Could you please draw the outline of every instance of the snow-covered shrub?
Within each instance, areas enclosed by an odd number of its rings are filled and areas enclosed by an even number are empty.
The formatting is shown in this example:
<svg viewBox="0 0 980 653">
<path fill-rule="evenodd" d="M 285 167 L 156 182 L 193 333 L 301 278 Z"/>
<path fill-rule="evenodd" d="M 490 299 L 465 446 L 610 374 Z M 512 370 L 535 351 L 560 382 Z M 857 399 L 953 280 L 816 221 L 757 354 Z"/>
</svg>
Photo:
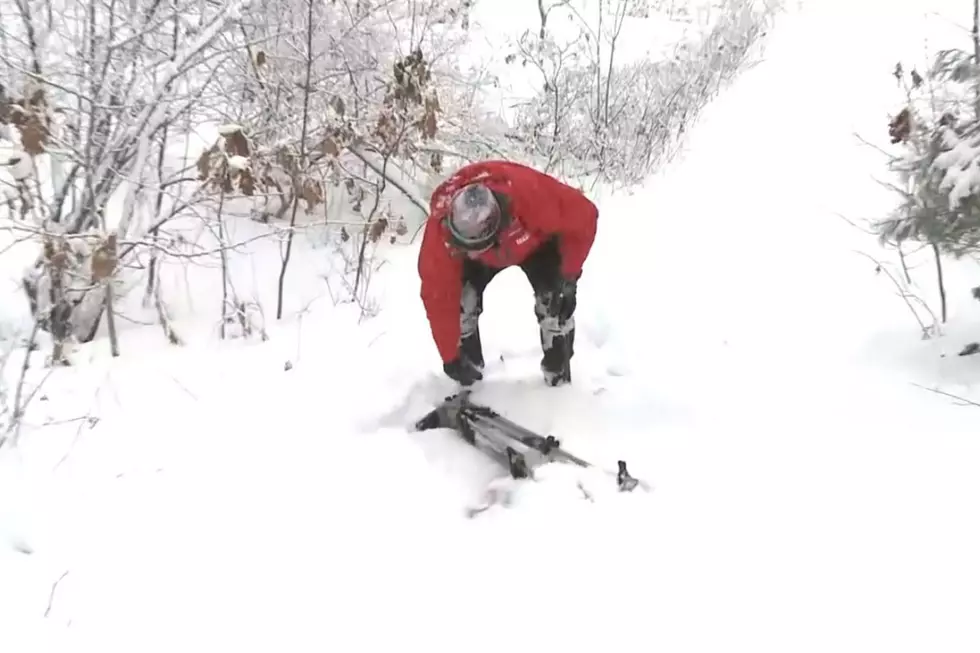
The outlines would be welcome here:
<svg viewBox="0 0 980 653">
<path fill-rule="evenodd" d="M 392 194 L 407 197 L 420 214 L 427 210 L 427 202 L 417 191 L 415 179 L 428 183 L 428 175 L 441 173 L 440 123 L 466 113 L 466 108 L 447 104 L 442 97 L 459 51 L 467 42 L 469 0 L 407 0 L 372 3 L 319 3 L 307 12 L 307 5 L 289 0 L 258 0 L 263 20 L 243 24 L 250 41 L 261 43 L 249 49 L 249 57 L 228 63 L 236 68 L 227 94 L 240 98 L 234 120 L 244 128 L 259 160 L 257 181 L 283 197 L 276 202 L 278 210 L 257 212 L 257 219 L 283 217 L 282 206 L 290 207 L 295 199 L 307 200 L 314 195 L 313 208 L 332 199 L 345 202 L 354 215 L 365 219 L 376 187 L 384 176 Z"/>
<path fill-rule="evenodd" d="M 939 53 L 932 68 L 924 76 L 915 70 L 906 73 L 899 64 L 894 73 L 899 83 L 906 85 L 906 104 L 889 121 L 889 137 L 899 151 L 890 160 L 889 167 L 900 182 L 894 186 L 901 199 L 890 216 L 874 224 L 882 241 L 900 245 L 906 241 L 917 241 L 934 245 L 941 251 L 957 257 L 976 252 L 980 246 L 980 119 L 977 94 L 980 72 L 970 52 L 947 50 Z"/>
<path fill-rule="evenodd" d="M 451 150 L 452 130 L 443 127 L 469 118 L 471 105 L 459 93 L 457 59 L 468 40 L 470 0 L 389 0 L 385 2 L 321 3 L 290 0 L 255 0 L 255 12 L 242 18 L 240 32 L 224 38 L 240 44 L 242 56 L 225 59 L 216 82 L 226 97 L 235 99 L 228 112 L 236 127 L 232 156 L 242 156 L 235 178 L 211 187 L 215 191 L 248 197 L 252 219 L 265 223 L 285 240 L 284 249 L 289 252 L 293 237 L 301 228 L 340 259 L 340 283 L 347 288 L 347 300 L 364 302 L 362 281 L 370 276 L 375 245 L 410 235 L 427 215 L 427 189 L 444 172 L 443 152 Z M 204 160 L 214 172 L 228 152 L 229 134 L 223 134 Z M 210 173 L 199 164 L 203 179 Z"/>
<path fill-rule="evenodd" d="M 524 33 L 507 59 L 513 65 L 536 70 L 541 91 L 518 109 L 515 140 L 526 141 L 529 155 L 546 169 L 568 176 L 587 176 L 613 184 L 634 185 L 672 157 L 680 139 L 701 110 L 728 81 L 744 68 L 753 47 L 766 32 L 777 5 L 745 0 L 723 0 L 713 6 L 711 18 L 699 35 L 679 39 L 668 57 L 622 61 L 617 50 L 624 26 L 631 20 L 640 25 L 648 25 L 652 15 L 646 3 L 624 0 L 601 3 L 595 19 L 568 0 L 541 5 L 541 29 Z M 578 33 L 570 38 L 557 36 L 550 27 L 549 16 L 554 11 L 554 20 L 567 19 L 579 24 Z"/>
<path fill-rule="evenodd" d="M 541 31 L 520 41 L 521 58 L 541 67 L 548 84 L 513 116 L 485 102 L 499 78 L 467 63 L 466 50 L 474 41 L 470 19 L 476 0 L 395 0 L 332 2 L 309 0 L 232 0 L 220 4 L 190 0 L 96 4 L 41 0 L 5 2 L 0 71 L 0 149 L 0 204 L 0 221 L 38 247 L 38 255 L 22 284 L 37 323 L 58 340 L 89 341 L 105 325 L 115 352 L 114 314 L 131 288 L 144 286 L 143 308 L 154 307 L 169 341 L 179 343 L 160 289 L 162 277 L 192 263 L 221 277 L 221 332 L 263 333 L 270 281 L 236 284 L 247 243 L 260 239 L 279 254 L 276 319 L 281 318 L 286 275 L 294 237 L 300 233 L 337 274 L 345 296 L 371 312 L 367 288 L 385 245 L 412 240 L 427 213 L 429 193 L 456 165 L 486 157 L 523 160 L 564 176 L 569 172 L 633 184 L 670 155 L 671 143 L 723 80 L 737 68 L 765 23 L 749 0 L 724 0 L 702 35 L 679 46 L 667 60 L 621 60 L 615 52 L 616 36 L 626 21 L 648 20 L 657 3 L 634 0 L 601 3 L 599 26 L 582 19 L 579 37 L 560 43 L 545 26 L 548 12 L 570 9 L 571 0 L 540 0 Z M 584 37 L 594 26 L 598 39 Z"/>
<path fill-rule="evenodd" d="M 91 341 L 105 315 L 115 354 L 114 295 L 124 287 L 135 257 L 149 245 L 144 236 L 155 233 L 168 216 L 153 215 L 150 198 L 177 192 L 182 175 L 164 176 L 163 152 L 176 124 L 201 108 L 212 84 L 216 40 L 233 27 L 249 0 L 233 0 L 216 6 L 191 0 L 165 3 L 139 1 L 126 4 L 56 3 L 52 0 L 25 0 L 10 7 L 3 20 L 5 55 L 0 66 L 0 77 L 6 85 L 0 92 L 0 120 L 14 155 L 7 160 L 17 189 L 8 203 L 8 228 L 36 241 L 40 252 L 23 285 L 39 326 L 53 334 L 59 351 L 64 340 Z"/>
</svg>

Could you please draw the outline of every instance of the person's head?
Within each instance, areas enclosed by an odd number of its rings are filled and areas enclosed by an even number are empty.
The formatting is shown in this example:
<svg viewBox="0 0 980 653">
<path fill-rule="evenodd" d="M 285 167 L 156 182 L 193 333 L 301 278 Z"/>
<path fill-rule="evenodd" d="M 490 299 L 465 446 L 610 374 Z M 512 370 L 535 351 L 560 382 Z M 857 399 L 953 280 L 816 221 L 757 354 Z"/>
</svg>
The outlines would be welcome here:
<svg viewBox="0 0 980 653">
<path fill-rule="evenodd" d="M 454 195 L 446 221 L 452 244 L 465 252 L 472 257 L 494 246 L 501 226 L 501 209 L 492 191 L 485 184 L 473 183 L 462 188 Z"/>
</svg>

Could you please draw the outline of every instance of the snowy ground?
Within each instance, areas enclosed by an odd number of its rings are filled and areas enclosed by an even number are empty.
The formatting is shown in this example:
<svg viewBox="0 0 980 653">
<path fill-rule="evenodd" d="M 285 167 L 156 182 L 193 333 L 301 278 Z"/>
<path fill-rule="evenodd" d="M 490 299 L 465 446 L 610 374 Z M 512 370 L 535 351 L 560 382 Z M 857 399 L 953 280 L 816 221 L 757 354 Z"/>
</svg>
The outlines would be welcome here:
<svg viewBox="0 0 980 653">
<path fill-rule="evenodd" d="M 312 310 L 270 330 L 270 341 L 219 347 L 204 341 L 162 350 L 157 329 L 127 329 L 122 348 L 139 354 L 108 362 L 103 352 L 44 385 L 51 420 L 98 417 L 40 431 L 0 460 L 0 645 L 10 651 L 427 650 L 610 650 L 616 646 L 669 651 L 976 651 L 980 644 L 980 442 L 975 411 L 913 384 L 976 397 L 977 362 L 954 354 L 980 323 L 968 265 L 950 268 L 951 318 L 944 338 L 922 342 L 907 308 L 856 249 L 874 253 L 874 244 L 836 216 L 867 217 L 886 212 L 892 199 L 870 178 L 882 171 L 879 155 L 856 141 L 854 131 L 880 141 L 897 93 L 890 73 L 899 55 L 921 56 L 922 7 L 882 5 L 856 13 L 846 3 L 822 2 L 819 10 L 782 18 L 760 63 L 706 111 L 684 160 L 632 196 L 603 198 L 599 240 L 583 277 L 574 387 L 542 388 L 529 290 L 518 271 L 504 272 L 487 292 L 483 329 L 490 369 L 480 396 L 519 422 L 562 436 L 570 449 L 609 465 L 622 456 L 657 489 L 650 495 L 604 493 L 588 504 L 565 478 L 527 488 L 515 507 L 464 520 L 460 514 L 494 472 L 484 459 L 445 433 L 409 434 L 403 427 L 451 389 L 440 372 L 417 294 L 414 250 L 398 252 L 376 282 L 385 311 L 359 327 L 354 309 Z"/>
</svg>

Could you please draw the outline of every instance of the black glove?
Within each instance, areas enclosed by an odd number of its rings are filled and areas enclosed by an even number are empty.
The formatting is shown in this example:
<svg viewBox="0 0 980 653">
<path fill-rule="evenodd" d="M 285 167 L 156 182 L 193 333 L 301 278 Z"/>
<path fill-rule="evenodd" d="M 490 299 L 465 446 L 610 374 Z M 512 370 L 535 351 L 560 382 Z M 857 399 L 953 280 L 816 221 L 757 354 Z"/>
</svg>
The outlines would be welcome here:
<svg viewBox="0 0 980 653">
<path fill-rule="evenodd" d="M 576 306 L 576 301 L 577 279 L 571 279 L 563 278 L 551 292 L 548 302 L 548 315 L 551 317 L 556 317 L 563 322 L 568 320 L 574 313 Z"/>
<path fill-rule="evenodd" d="M 479 368 L 464 356 L 459 356 L 452 361 L 445 363 L 443 368 L 446 375 L 463 386 L 469 386 L 476 382 L 483 379 L 483 375 Z"/>
</svg>

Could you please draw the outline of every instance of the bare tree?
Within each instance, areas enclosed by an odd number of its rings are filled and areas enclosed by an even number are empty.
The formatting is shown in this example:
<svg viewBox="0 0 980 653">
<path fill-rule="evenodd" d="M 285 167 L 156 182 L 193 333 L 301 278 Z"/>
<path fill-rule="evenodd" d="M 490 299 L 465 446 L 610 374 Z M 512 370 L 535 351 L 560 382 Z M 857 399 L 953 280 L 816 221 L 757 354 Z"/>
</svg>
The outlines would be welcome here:
<svg viewBox="0 0 980 653">
<path fill-rule="evenodd" d="M 116 315 L 125 317 L 127 292 L 140 287 L 143 307 L 154 311 L 169 343 L 180 343 L 163 282 L 185 267 L 210 268 L 220 290 L 220 332 L 224 338 L 237 323 L 244 334 L 265 333 L 259 285 L 276 289 L 276 318 L 284 317 L 301 242 L 320 249 L 340 273 L 343 292 L 337 300 L 356 302 L 366 316 L 373 311 L 369 288 L 385 246 L 411 234 L 427 215 L 427 195 L 453 164 L 487 156 L 526 160 L 565 176 L 578 174 L 616 183 L 635 183 L 669 156 L 672 145 L 716 89 L 742 65 L 766 22 L 747 0 L 723 0 L 721 13 L 697 44 L 679 47 L 672 62 L 620 62 L 620 40 L 627 24 L 650 13 L 649 3 L 636 0 L 603 0 L 586 13 L 569 0 L 537 0 L 540 24 L 518 41 L 511 58 L 539 71 L 542 92 L 519 109 L 513 124 L 483 106 L 483 95 L 496 81 L 487 70 L 465 70 L 458 57 L 470 39 L 471 0 L 342 0 L 315 4 L 310 0 L 235 0 L 222 4 L 185 0 L 104 1 L 56 8 L 52 0 L 10 0 L 16 10 L 13 22 L 6 14 L 0 42 L 0 122 L 15 138 L 16 152 L 0 166 L 8 228 L 38 245 L 37 262 L 22 284 L 39 327 L 53 335 L 52 361 L 67 362 L 65 343 L 91 341 L 104 326 L 113 355 L 120 352 Z M 242 286 L 243 252 L 254 239 L 281 245 L 278 280 Z M 550 32 L 557 16 L 571 18 L 579 28 L 575 37 L 561 41 Z M 218 135 L 190 155 L 191 132 L 205 124 Z"/>
<path fill-rule="evenodd" d="M 297 169 L 305 169 L 307 165 L 307 142 L 309 123 L 310 100 L 312 91 L 311 84 L 313 63 L 315 59 L 313 35 L 315 31 L 314 19 L 313 0 L 307 0 L 306 45 L 305 57 L 306 61 L 305 76 L 303 87 L 302 119 L 299 137 L 299 149 L 297 165 Z M 278 284 L 276 318 L 282 319 L 285 276 L 291 255 L 295 230 L 297 213 L 299 206 L 300 197 L 295 195 L 292 202 L 292 211 L 279 275 Z M 300 187 L 299 180 L 293 180 L 293 188 Z"/>
<path fill-rule="evenodd" d="M 974 64 L 980 68 L 980 0 L 973 0 L 973 13 L 971 34 L 973 45 Z M 976 119 L 980 120 L 980 83 L 975 85 L 975 103 L 974 107 Z"/>
<path fill-rule="evenodd" d="M 69 339 L 86 342 L 94 338 L 102 318 L 107 315 L 112 351 L 118 353 L 114 319 L 114 295 L 126 291 L 126 273 L 138 253 L 149 219 L 147 192 L 155 187 L 158 196 L 169 180 L 158 179 L 165 133 L 176 119 L 195 112 L 220 60 L 230 55 L 212 47 L 247 5 L 249 0 L 233 0 L 220 6 L 181 1 L 66 5 L 55 11 L 49 0 L 16 0 L 17 20 L 4 19 L 7 47 L 1 57 L 4 78 L 12 82 L 0 102 L 0 122 L 11 127 L 18 149 L 11 163 L 25 174 L 14 175 L 20 221 L 13 227 L 32 234 L 42 246 L 36 263 L 23 285 L 38 323 L 55 338 L 54 362 L 65 362 L 63 344 Z M 175 25 L 192 18 L 197 25 L 184 24 L 182 37 L 178 38 Z M 157 229 L 169 216 L 157 219 L 150 231 Z M 38 35 L 48 39 L 43 48 Z"/>
<path fill-rule="evenodd" d="M 252 215 L 283 239 L 277 298 L 277 318 L 283 316 L 286 272 L 299 234 L 306 231 L 314 242 L 329 243 L 344 263 L 341 268 L 350 301 L 363 292 L 369 274 L 368 251 L 384 237 L 389 241 L 408 234 L 408 223 L 421 221 L 427 213 L 426 191 L 442 172 L 444 155 L 456 154 L 451 135 L 462 131 L 475 98 L 459 93 L 455 57 L 467 40 L 469 0 L 390 0 L 372 3 L 338 2 L 297 11 L 297 4 L 288 0 L 256 0 L 268 15 L 280 20 L 241 24 L 245 41 L 255 44 L 244 57 L 229 63 L 236 71 L 223 77 L 226 95 L 242 98 L 232 119 L 247 134 L 249 179 L 239 190 L 252 200 Z M 418 66 L 425 78 L 413 78 Z"/>
<path fill-rule="evenodd" d="M 672 56 L 662 60 L 644 59 L 622 63 L 618 58 L 626 21 L 644 21 L 651 15 L 648 4 L 634 0 L 597 0 L 591 14 L 573 0 L 562 0 L 548 4 L 539 1 L 540 28 L 536 33 L 525 31 L 507 58 L 512 65 L 531 66 L 540 74 L 541 92 L 519 108 L 512 141 L 528 143 L 527 153 L 548 170 L 560 165 L 565 176 L 591 177 L 596 182 L 636 185 L 656 167 L 669 161 L 685 130 L 720 88 L 743 69 L 774 14 L 774 7 L 760 7 L 750 0 L 721 0 L 713 20 L 696 41 L 677 43 Z M 556 11 L 579 26 L 575 36 L 560 38 L 547 29 L 549 16 Z"/>
</svg>

